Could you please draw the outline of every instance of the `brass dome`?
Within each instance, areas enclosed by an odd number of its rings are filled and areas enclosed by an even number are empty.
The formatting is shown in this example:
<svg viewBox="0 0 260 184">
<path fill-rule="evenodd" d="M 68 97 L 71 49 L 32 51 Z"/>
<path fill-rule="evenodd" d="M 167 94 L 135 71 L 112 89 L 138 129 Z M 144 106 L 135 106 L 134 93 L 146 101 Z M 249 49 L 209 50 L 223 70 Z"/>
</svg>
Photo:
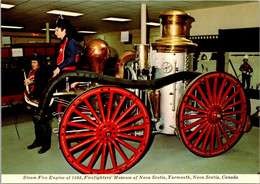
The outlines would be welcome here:
<svg viewBox="0 0 260 184">
<path fill-rule="evenodd" d="M 185 52 L 189 50 L 193 49 L 198 46 L 190 40 L 189 40 L 185 37 L 189 36 L 189 32 L 191 27 L 191 23 L 195 21 L 195 19 L 185 12 L 179 11 L 173 10 L 175 11 L 167 11 L 160 14 L 160 21 L 161 25 L 160 28 L 160 32 L 161 38 L 155 41 L 157 42 L 153 43 L 152 44 L 153 48 L 157 50 L 159 52 Z"/>
<path fill-rule="evenodd" d="M 103 71 L 106 63 L 110 55 L 110 51 L 109 46 L 106 42 L 100 39 L 93 39 L 86 44 L 85 49 L 85 55 L 88 61 L 90 66 L 90 70 L 97 73 L 103 74 Z"/>
</svg>

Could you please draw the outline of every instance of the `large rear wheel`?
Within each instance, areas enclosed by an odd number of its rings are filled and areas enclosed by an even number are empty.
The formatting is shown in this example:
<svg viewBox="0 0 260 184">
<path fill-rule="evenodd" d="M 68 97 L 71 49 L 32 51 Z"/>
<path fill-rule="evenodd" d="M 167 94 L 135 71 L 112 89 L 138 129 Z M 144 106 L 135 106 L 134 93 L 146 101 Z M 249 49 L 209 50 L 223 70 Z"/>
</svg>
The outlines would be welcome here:
<svg viewBox="0 0 260 184">
<path fill-rule="evenodd" d="M 215 72 L 199 76 L 189 84 L 180 101 L 177 114 L 178 118 L 177 127 L 181 138 L 187 148 L 192 152 L 200 156 L 206 157 L 215 156 L 224 153 L 237 143 L 243 132 L 246 120 L 247 110 L 247 100 L 243 89 L 239 81 L 238 81 L 232 76 L 225 73 Z"/>
<path fill-rule="evenodd" d="M 97 87 L 82 94 L 74 99 L 67 108 L 63 116 L 60 128 L 59 138 L 63 154 L 70 165 L 80 172 L 87 174 L 113 174 L 120 173 L 125 171 L 137 163 L 144 155 L 149 147 L 151 128 L 149 116 L 145 107 L 141 101 L 132 93 L 124 89 L 116 87 Z"/>
</svg>

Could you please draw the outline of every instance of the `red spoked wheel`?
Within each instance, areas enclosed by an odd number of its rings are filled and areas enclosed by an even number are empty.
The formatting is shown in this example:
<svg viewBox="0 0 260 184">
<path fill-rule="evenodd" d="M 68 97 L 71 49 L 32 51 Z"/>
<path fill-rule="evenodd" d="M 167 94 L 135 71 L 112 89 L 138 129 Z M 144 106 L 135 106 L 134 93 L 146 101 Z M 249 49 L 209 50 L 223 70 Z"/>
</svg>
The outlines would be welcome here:
<svg viewBox="0 0 260 184">
<path fill-rule="evenodd" d="M 245 94 L 240 82 L 230 75 L 225 73 L 214 72 L 202 75 L 197 78 L 189 84 L 180 101 L 177 114 L 178 114 L 178 119 L 177 126 L 181 138 L 187 148 L 192 152 L 200 156 L 207 157 L 216 156 L 223 153 L 228 150 L 237 143 L 242 134 L 246 122 L 247 106 L 247 102 Z"/>
<path fill-rule="evenodd" d="M 80 172 L 87 174 L 114 174 L 124 172 L 135 164 L 144 156 L 150 145 L 150 140 L 151 129 L 149 116 L 145 107 L 141 101 L 133 94 L 127 90 L 116 87 L 98 87 L 86 92 L 75 98 L 67 108 L 63 116 L 60 128 L 59 138 L 63 154 L 70 165 Z M 88 109 L 91 113 L 86 114 L 81 109 Z"/>
</svg>

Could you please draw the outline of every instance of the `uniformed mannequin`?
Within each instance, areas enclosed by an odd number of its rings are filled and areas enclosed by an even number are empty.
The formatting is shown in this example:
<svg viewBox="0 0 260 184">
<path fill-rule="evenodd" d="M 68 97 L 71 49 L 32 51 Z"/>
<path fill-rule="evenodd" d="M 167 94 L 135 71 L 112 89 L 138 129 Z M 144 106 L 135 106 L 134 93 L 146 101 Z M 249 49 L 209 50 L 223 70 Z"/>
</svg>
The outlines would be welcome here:
<svg viewBox="0 0 260 184">
<path fill-rule="evenodd" d="M 42 59 L 40 54 L 36 51 L 35 51 L 31 59 L 31 65 L 32 69 L 29 73 L 28 77 L 24 81 L 24 85 L 29 86 L 30 92 L 29 97 L 33 99 L 37 100 L 40 98 L 41 94 L 47 83 L 48 78 L 47 77 L 44 69 L 42 65 Z"/>
<path fill-rule="evenodd" d="M 241 65 L 239 69 L 242 73 L 242 85 L 244 89 L 245 87 L 245 81 L 247 84 L 247 89 L 251 88 L 250 87 L 250 82 L 251 74 L 253 71 L 252 67 L 248 64 L 248 57 L 246 54 L 245 57 L 243 60 L 244 64 Z"/>
<path fill-rule="evenodd" d="M 59 52 L 59 55 L 57 59 L 57 67 L 53 72 L 53 77 L 54 77 L 59 74 L 61 70 L 75 70 L 76 68 L 76 62 L 78 62 L 78 56 L 79 58 L 78 52 L 78 48 L 77 43 L 73 37 L 75 36 L 75 31 L 74 29 L 68 20 L 66 20 L 61 17 L 59 17 L 56 22 L 55 33 L 56 37 L 60 39 L 61 39 L 61 44 Z"/>
<path fill-rule="evenodd" d="M 31 61 L 32 70 L 30 72 L 27 79 L 24 80 L 24 85 L 28 86 L 29 84 L 30 90 L 31 90 L 29 95 L 28 95 L 31 100 L 39 100 L 45 87 L 46 87 L 48 80 L 48 76 L 42 65 L 41 56 L 38 52 L 34 52 Z M 31 109 L 32 113 L 35 131 L 35 139 L 33 143 L 31 145 L 27 146 L 27 149 L 33 149 L 37 147 L 41 147 L 41 149 L 37 152 L 40 154 L 44 153 L 51 148 L 51 130 L 50 126 L 48 122 L 41 124 L 34 120 L 34 111 L 37 110 L 33 107 L 32 109 L 29 105 L 27 109 Z"/>
</svg>

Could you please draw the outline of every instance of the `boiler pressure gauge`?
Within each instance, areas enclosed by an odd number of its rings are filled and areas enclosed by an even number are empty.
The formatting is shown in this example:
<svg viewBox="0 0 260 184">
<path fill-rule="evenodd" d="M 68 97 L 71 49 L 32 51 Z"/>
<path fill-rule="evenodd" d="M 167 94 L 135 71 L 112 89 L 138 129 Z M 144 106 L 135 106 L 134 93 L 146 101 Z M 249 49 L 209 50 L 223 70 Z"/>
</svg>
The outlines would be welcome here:
<svg viewBox="0 0 260 184">
<path fill-rule="evenodd" d="M 172 64 L 168 62 L 165 62 L 163 63 L 161 68 L 164 73 L 168 73 L 172 71 L 173 69 L 173 68 Z"/>
</svg>

